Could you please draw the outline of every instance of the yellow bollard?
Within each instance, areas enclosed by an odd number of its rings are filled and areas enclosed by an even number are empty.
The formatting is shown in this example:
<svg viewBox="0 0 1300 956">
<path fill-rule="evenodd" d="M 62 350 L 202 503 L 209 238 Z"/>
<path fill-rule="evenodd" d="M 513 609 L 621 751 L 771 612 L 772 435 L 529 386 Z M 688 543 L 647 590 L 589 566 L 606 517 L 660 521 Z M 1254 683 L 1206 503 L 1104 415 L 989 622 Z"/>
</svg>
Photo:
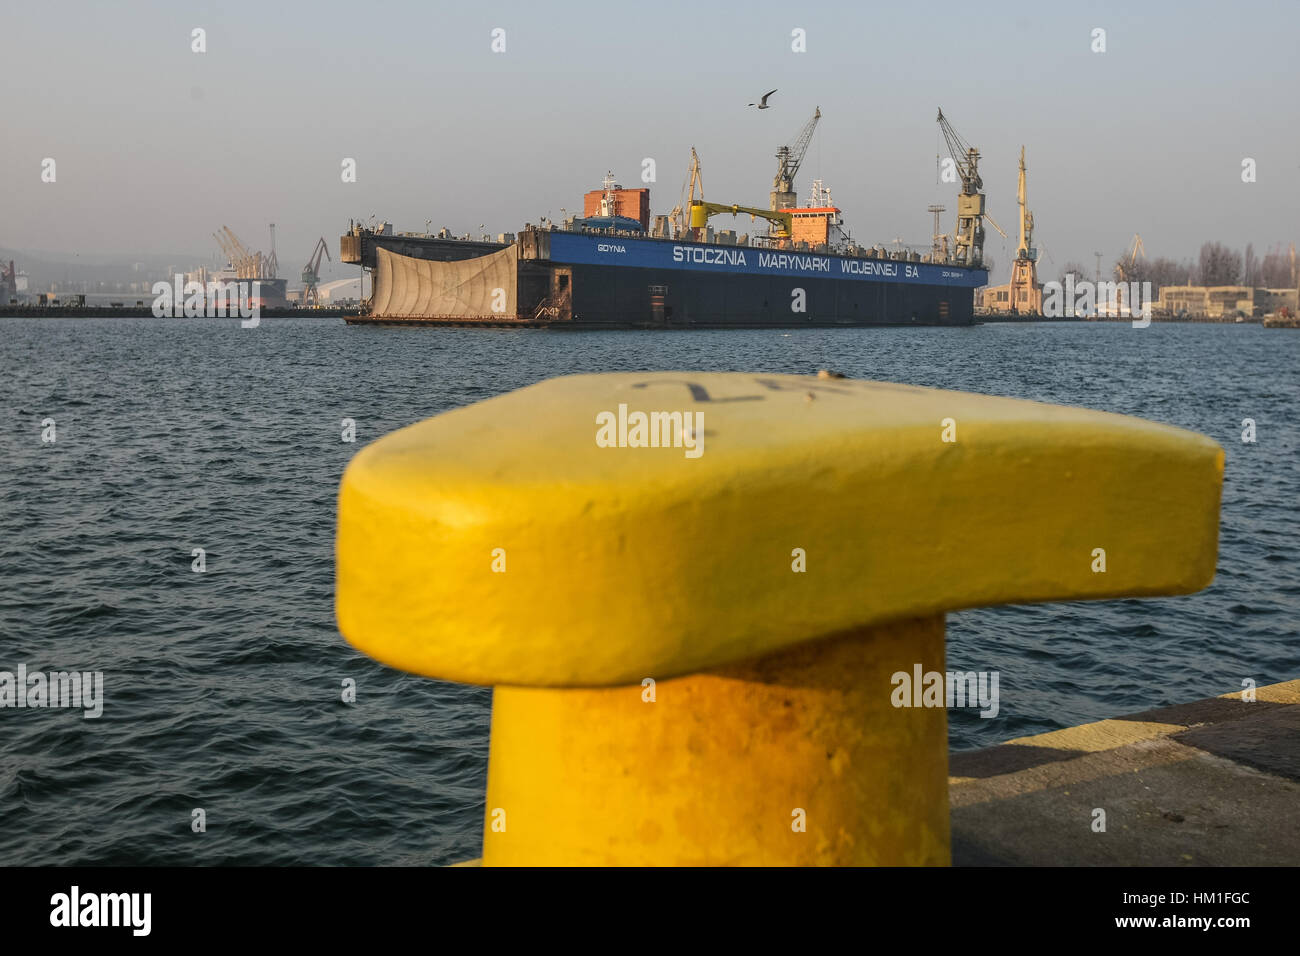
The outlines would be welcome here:
<svg viewBox="0 0 1300 956">
<path fill-rule="evenodd" d="M 1213 578 L 1223 451 L 1201 435 L 1128 417 L 1024 401 L 879 383 L 726 373 L 620 373 L 554 379 L 402 429 L 361 450 L 344 474 L 339 503 L 337 611 L 341 632 L 360 650 L 397 667 L 432 677 L 495 686 L 484 845 L 486 864 L 945 864 L 949 861 L 946 715 L 943 706 L 896 707 L 894 675 L 943 671 L 943 613 L 970 606 L 1191 592 Z"/>
</svg>

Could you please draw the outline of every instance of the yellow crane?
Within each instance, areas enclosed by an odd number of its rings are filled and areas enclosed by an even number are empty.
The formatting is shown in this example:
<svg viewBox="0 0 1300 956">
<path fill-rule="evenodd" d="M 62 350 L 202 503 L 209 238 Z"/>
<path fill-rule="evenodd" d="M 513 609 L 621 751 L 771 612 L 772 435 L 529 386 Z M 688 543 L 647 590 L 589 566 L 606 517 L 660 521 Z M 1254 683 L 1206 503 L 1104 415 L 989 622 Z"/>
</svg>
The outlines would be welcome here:
<svg viewBox="0 0 1300 956">
<path fill-rule="evenodd" d="M 793 215 L 789 212 L 737 205 L 692 201 L 690 205 L 690 225 L 692 229 L 702 229 L 707 226 L 708 219 L 715 215 L 728 214 L 734 215 L 745 214 L 766 219 L 775 226 L 770 236 L 779 239 L 787 239 L 791 238 Z"/>
<path fill-rule="evenodd" d="M 686 211 L 696 200 L 696 191 L 698 185 L 699 193 L 699 200 L 703 200 L 702 176 L 701 165 L 695 147 L 691 147 L 691 161 L 688 171 L 688 181 L 683 187 L 681 199 L 669 215 L 673 228 L 673 238 L 687 238 L 687 232 L 690 227 L 686 215 Z"/>
<path fill-rule="evenodd" d="M 265 256 L 260 252 L 250 252 L 229 227 L 223 225 L 214 236 L 236 273 L 237 279 L 253 279 L 274 278 L 277 266 L 275 255 Z"/>
<path fill-rule="evenodd" d="M 1027 205 L 1025 149 L 1022 144 L 1020 159 L 1017 197 L 1020 215 L 1020 230 L 1016 256 L 1013 262 L 1009 290 L 1010 308 L 1013 313 L 1037 314 L 1041 312 L 1041 290 L 1037 282 L 1036 265 L 1038 253 L 1032 242 L 1034 219 Z"/>
<path fill-rule="evenodd" d="M 1018 203 L 1020 214 L 1020 233 L 1017 251 L 1017 258 L 1032 259 L 1037 259 L 1037 252 L 1032 245 L 1032 236 L 1034 224 L 1034 218 L 1027 206 L 1025 148 L 1022 144 L 1019 163 L 1018 194 Z"/>
<path fill-rule="evenodd" d="M 1117 263 L 1116 271 L 1121 282 L 1131 281 L 1138 257 L 1145 258 L 1145 250 L 1140 234 L 1135 233 L 1134 239 L 1126 252 L 1126 256 Z"/>
<path fill-rule="evenodd" d="M 213 238 L 217 241 L 231 268 L 237 270 L 239 254 L 237 250 L 224 235 L 221 231 L 213 233 Z"/>
</svg>

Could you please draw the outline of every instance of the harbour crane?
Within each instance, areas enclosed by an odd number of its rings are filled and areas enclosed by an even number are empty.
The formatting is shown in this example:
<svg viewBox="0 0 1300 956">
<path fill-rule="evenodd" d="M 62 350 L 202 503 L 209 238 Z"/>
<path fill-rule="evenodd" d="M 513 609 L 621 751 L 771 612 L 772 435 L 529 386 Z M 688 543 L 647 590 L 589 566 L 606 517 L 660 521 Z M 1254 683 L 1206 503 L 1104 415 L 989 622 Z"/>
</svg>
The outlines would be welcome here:
<svg viewBox="0 0 1300 956">
<path fill-rule="evenodd" d="M 303 307 L 320 305 L 319 294 L 319 266 L 322 252 L 330 262 L 326 241 L 321 237 L 315 247 L 312 255 L 302 270 L 301 276 L 304 286 L 301 301 Z"/>
<path fill-rule="evenodd" d="M 770 199 L 770 207 L 773 212 L 797 206 L 797 196 L 794 189 L 794 179 L 802 163 L 821 115 L 818 106 L 811 119 L 805 124 L 792 145 L 784 145 L 778 148 L 776 155 L 778 166 Z"/>
<path fill-rule="evenodd" d="M 957 219 L 954 247 L 954 260 L 957 264 L 978 268 L 983 263 L 984 221 L 988 221 L 1006 239 L 1006 233 L 986 214 L 982 180 L 978 171 L 979 151 L 958 134 L 939 109 L 937 119 L 951 157 L 961 180 L 961 191 L 958 197 Z"/>
<path fill-rule="evenodd" d="M 214 236 L 234 270 L 238 279 L 262 279 L 275 277 L 276 265 L 274 253 L 270 256 L 265 256 L 260 252 L 250 252 L 247 248 L 229 228 L 223 225 Z"/>
<path fill-rule="evenodd" d="M 766 219 L 773 224 L 772 238 L 781 239 L 789 239 L 792 233 L 793 214 L 785 210 L 768 210 L 752 207 L 697 201 L 690 203 L 690 224 L 693 230 L 703 229 L 712 216 L 723 214 L 745 214 Z"/>
<path fill-rule="evenodd" d="M 1012 265 L 1009 295 L 1011 312 L 1037 314 L 1041 312 L 1041 291 L 1037 281 L 1036 265 L 1039 252 L 1033 245 L 1034 218 L 1027 205 L 1025 149 L 1022 144 L 1020 158 L 1017 196 L 1020 215 L 1020 229 L 1016 255 Z"/>
<path fill-rule="evenodd" d="M 1121 284 L 1117 290 L 1116 306 L 1119 310 L 1117 314 L 1124 314 L 1125 305 L 1124 301 L 1125 291 L 1124 284 L 1134 281 L 1138 279 L 1137 263 L 1138 257 L 1145 258 L 1145 250 L 1140 234 L 1135 233 L 1133 240 L 1128 247 L 1124 256 L 1115 265 L 1115 275 Z M 1101 305 L 1099 292 L 1099 307 Z"/>
<path fill-rule="evenodd" d="M 1034 223 L 1034 218 L 1027 206 L 1026 171 L 1025 160 L 1025 148 L 1022 144 L 1019 165 L 1018 192 L 1018 205 L 1020 213 L 1020 232 L 1017 250 L 1017 259 L 1037 260 L 1037 250 L 1033 247 L 1032 238 Z"/>
<path fill-rule="evenodd" d="M 687 182 L 683 185 L 682 195 L 679 202 L 671 212 L 669 218 L 672 224 L 674 238 L 687 238 L 690 227 L 686 211 L 697 201 L 696 192 L 698 186 L 699 200 L 703 201 L 702 174 L 700 160 L 693 145 L 691 151 L 691 161 L 688 172 Z"/>
<path fill-rule="evenodd" d="M 230 267 L 237 271 L 239 267 L 237 248 L 226 238 L 222 231 L 213 232 L 213 237 L 217 242 Z"/>
<path fill-rule="evenodd" d="M 1121 282 L 1132 281 L 1136 276 L 1136 268 L 1138 257 L 1145 258 L 1145 250 L 1140 234 L 1135 234 L 1134 239 L 1129 245 L 1124 255 L 1117 263 L 1115 268 L 1116 276 Z"/>
<path fill-rule="evenodd" d="M 1145 259 L 1145 249 L 1140 234 L 1135 233 L 1134 238 L 1128 250 L 1127 261 L 1127 266 L 1121 262 L 1121 278 L 1126 281 L 1136 265 L 1139 256 Z"/>
<path fill-rule="evenodd" d="M 223 225 L 219 231 L 214 235 L 235 272 L 237 278 L 259 278 L 254 274 L 257 264 L 257 259 L 244 245 L 229 227 Z"/>
</svg>

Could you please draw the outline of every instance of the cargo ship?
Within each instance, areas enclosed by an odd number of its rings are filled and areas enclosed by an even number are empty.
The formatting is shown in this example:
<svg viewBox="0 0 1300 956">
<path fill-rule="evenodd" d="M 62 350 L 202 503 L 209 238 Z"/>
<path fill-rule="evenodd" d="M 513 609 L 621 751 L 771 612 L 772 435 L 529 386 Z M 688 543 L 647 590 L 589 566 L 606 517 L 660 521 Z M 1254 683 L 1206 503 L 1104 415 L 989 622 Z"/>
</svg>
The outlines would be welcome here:
<svg viewBox="0 0 1300 956">
<path fill-rule="evenodd" d="M 949 256 L 938 238 L 930 253 L 857 245 L 843 233 L 841 212 L 818 180 L 809 206 L 797 206 L 789 147 L 782 147 L 769 209 L 704 202 L 695 195 L 700 163 L 693 149 L 688 201 L 651 222 L 648 188 L 623 189 L 611 177 L 584 197 L 584 214 L 561 223 L 526 224 L 519 233 L 480 238 L 397 234 L 385 223 L 374 229 L 353 223 L 340 242 L 340 260 L 371 270 L 373 294 L 363 314 L 346 319 L 353 324 L 504 326 L 567 328 L 762 328 L 927 325 L 970 325 L 974 320 L 975 290 L 987 284 L 988 275 L 980 260 L 983 233 L 978 216 L 965 215 L 977 204 L 982 214 L 983 194 L 961 197 L 956 248 L 965 257 Z M 712 229 L 710 218 L 727 214 L 767 220 L 768 233 L 751 237 Z M 810 135 L 807 126 L 800 140 L 800 157 Z"/>
</svg>

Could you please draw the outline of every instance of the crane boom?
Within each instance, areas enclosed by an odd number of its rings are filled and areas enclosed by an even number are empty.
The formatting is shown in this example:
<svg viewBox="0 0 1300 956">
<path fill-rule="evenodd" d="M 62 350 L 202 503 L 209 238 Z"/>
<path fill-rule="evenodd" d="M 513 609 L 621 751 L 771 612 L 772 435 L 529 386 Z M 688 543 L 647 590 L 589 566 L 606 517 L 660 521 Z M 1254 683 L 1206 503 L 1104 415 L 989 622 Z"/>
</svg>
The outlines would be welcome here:
<svg viewBox="0 0 1300 956">
<path fill-rule="evenodd" d="M 937 118 L 951 157 L 957 168 L 962 182 L 963 194 L 972 195 L 982 188 L 982 180 L 978 173 L 979 152 L 960 136 L 943 114 L 940 107 Z"/>
<path fill-rule="evenodd" d="M 213 237 L 218 243 L 231 267 L 236 269 L 236 252 L 225 237 L 219 232 L 214 232 Z"/>
<path fill-rule="evenodd" d="M 715 215 L 726 214 L 748 214 L 753 217 L 761 217 L 773 223 L 776 228 L 772 234 L 774 238 L 789 238 L 792 232 L 793 214 L 787 211 L 769 210 L 752 207 L 697 201 L 690 203 L 690 226 L 694 229 L 700 229 L 705 227 L 709 218 Z"/>
<path fill-rule="evenodd" d="M 783 145 L 777 149 L 778 168 L 773 183 L 773 189 L 770 199 L 770 208 L 775 211 L 797 206 L 797 196 L 794 190 L 794 180 L 806 154 L 821 114 L 818 106 L 812 117 L 800 131 L 792 145 Z"/>
<path fill-rule="evenodd" d="M 1139 254 L 1145 259 L 1145 249 L 1140 234 L 1135 233 L 1134 239 L 1131 245 L 1129 257 L 1129 262 L 1130 266 L 1135 265 Z"/>
<path fill-rule="evenodd" d="M 1025 149 L 1022 144 L 1020 157 L 1018 187 L 1018 202 L 1020 213 L 1020 230 L 1019 241 L 1016 255 L 1018 259 L 1036 258 L 1036 253 L 1033 249 L 1032 238 L 1034 220 L 1032 214 L 1029 210 L 1027 204 Z"/>
<path fill-rule="evenodd" d="M 703 200 L 702 172 L 699 158 L 693 145 L 691 151 L 691 159 L 687 182 L 683 187 L 681 199 L 671 212 L 669 216 L 674 232 L 673 238 L 681 238 L 686 237 L 689 226 L 685 211 L 690 205 L 696 201 L 696 189 L 699 188 L 699 199 Z"/>
<path fill-rule="evenodd" d="M 223 225 L 222 228 L 223 233 L 236 252 L 236 257 L 238 261 L 237 265 L 251 259 L 251 255 L 247 249 L 229 227 Z"/>
<path fill-rule="evenodd" d="M 1136 275 L 1135 268 L 1139 255 L 1145 258 L 1145 249 L 1140 234 L 1135 234 L 1134 239 L 1126 251 L 1126 255 L 1118 262 L 1115 270 L 1119 279 L 1124 282 L 1133 281 Z"/>
<path fill-rule="evenodd" d="M 328 261 L 332 261 L 328 252 L 328 247 L 323 237 L 318 239 L 318 243 L 311 262 L 311 266 L 314 271 L 318 269 L 321 255 L 324 254 Z"/>
</svg>

